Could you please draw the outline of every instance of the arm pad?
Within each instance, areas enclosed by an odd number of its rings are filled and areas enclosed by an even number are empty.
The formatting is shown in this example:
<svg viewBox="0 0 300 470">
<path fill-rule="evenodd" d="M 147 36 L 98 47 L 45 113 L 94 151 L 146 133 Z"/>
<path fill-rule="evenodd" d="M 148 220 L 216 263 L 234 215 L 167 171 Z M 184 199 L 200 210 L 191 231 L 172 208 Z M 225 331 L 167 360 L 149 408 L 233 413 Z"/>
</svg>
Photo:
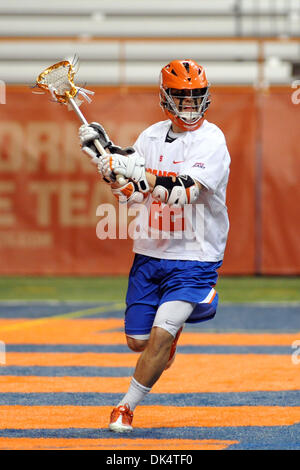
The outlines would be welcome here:
<svg viewBox="0 0 300 470">
<path fill-rule="evenodd" d="M 155 185 L 152 193 L 152 197 L 157 200 L 161 202 L 165 203 L 171 206 L 177 206 L 181 207 L 187 204 L 191 204 L 195 202 L 198 198 L 200 193 L 200 189 L 198 185 L 190 176 L 186 175 L 179 175 L 174 182 L 172 177 L 157 177 Z"/>
</svg>

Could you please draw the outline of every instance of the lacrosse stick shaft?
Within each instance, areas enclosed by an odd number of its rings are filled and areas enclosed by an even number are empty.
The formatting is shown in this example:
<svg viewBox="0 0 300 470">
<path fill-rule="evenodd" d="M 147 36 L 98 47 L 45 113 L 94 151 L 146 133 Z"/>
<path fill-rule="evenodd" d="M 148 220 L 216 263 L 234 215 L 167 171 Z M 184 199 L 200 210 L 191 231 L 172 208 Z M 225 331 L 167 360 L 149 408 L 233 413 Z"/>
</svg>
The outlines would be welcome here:
<svg viewBox="0 0 300 470">
<path fill-rule="evenodd" d="M 80 110 L 77 104 L 73 98 L 69 98 L 69 102 L 79 118 L 82 122 L 83 124 L 87 124 L 88 126 L 88 122 Z M 99 140 L 96 139 L 93 141 L 97 149 L 101 155 L 106 155 L 107 152 L 105 150 L 101 144 Z M 126 182 L 125 178 L 121 175 L 116 175 L 116 178 L 119 184 L 122 185 L 126 184 Z"/>
<path fill-rule="evenodd" d="M 83 124 L 87 124 L 88 126 L 88 122 L 84 116 L 73 98 L 69 98 L 69 102 L 73 108 L 79 118 L 82 122 Z M 101 155 L 105 155 L 107 153 L 101 144 L 98 140 L 94 140 L 94 143 L 97 149 Z"/>
<path fill-rule="evenodd" d="M 73 98 L 69 98 L 69 100 L 68 100 L 71 105 L 79 118 L 82 122 L 84 124 L 88 124 L 88 122 L 82 113 L 78 106 Z"/>
</svg>

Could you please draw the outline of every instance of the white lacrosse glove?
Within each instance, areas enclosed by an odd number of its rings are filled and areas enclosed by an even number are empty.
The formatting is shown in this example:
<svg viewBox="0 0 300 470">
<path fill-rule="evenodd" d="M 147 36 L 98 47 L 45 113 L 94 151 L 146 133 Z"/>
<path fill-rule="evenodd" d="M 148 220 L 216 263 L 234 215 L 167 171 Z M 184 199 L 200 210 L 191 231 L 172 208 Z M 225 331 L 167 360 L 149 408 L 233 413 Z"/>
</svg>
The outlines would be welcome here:
<svg viewBox="0 0 300 470">
<path fill-rule="evenodd" d="M 93 122 L 89 124 L 83 124 L 79 129 L 79 136 L 80 142 L 82 149 L 86 154 L 92 158 L 93 163 L 99 163 L 95 159 L 99 157 L 99 152 L 94 144 L 94 140 L 97 139 L 100 143 L 103 148 L 113 154 L 118 153 L 122 155 L 128 155 L 134 153 L 134 149 L 131 147 L 127 147 L 123 148 L 119 146 L 114 145 L 110 139 L 104 128 L 98 122 Z"/>
<path fill-rule="evenodd" d="M 127 183 L 117 188 L 112 188 L 112 193 L 118 200 L 121 204 L 126 203 L 130 205 L 134 203 L 142 203 L 147 196 L 147 194 L 145 193 L 140 192 L 138 186 L 135 182 L 127 180 Z"/>
<path fill-rule="evenodd" d="M 83 124 L 79 129 L 79 137 L 82 150 L 86 154 L 91 158 L 91 162 L 98 165 L 99 152 L 96 147 L 94 143 L 95 140 L 99 140 L 104 149 L 108 146 L 110 142 L 108 138 L 103 128 L 103 138 L 100 138 L 99 132 L 93 127 L 92 123 L 91 125 Z M 105 137 L 106 135 L 107 139 Z"/>
<path fill-rule="evenodd" d="M 120 186 L 125 185 L 128 181 L 127 177 L 126 179 L 122 174 L 115 174 L 115 172 L 107 169 L 107 167 L 106 162 L 113 156 L 110 154 L 106 154 L 104 155 L 99 155 L 99 158 L 97 159 L 98 163 L 97 168 L 98 166 L 98 171 L 102 177 L 104 181 L 110 184 L 114 184 L 118 183 L 119 185 Z"/>
<path fill-rule="evenodd" d="M 136 152 L 130 155 L 124 156 L 119 154 L 107 155 L 101 157 L 98 167 L 104 177 L 110 178 L 112 173 L 122 175 L 126 178 L 131 180 L 136 183 L 140 191 L 145 193 L 149 191 L 149 186 L 146 178 L 145 165 L 145 159 Z"/>
<path fill-rule="evenodd" d="M 94 143 L 95 139 L 97 139 L 105 150 L 109 150 L 110 154 L 118 153 L 122 155 L 128 155 L 134 153 L 134 149 L 131 147 L 127 147 L 123 148 L 119 146 L 114 145 L 112 141 L 109 139 L 108 135 L 105 130 L 100 124 L 96 122 L 91 123 L 82 125 L 79 129 L 79 137 L 81 145 L 83 152 L 91 158 L 91 162 L 98 165 L 101 156 L 99 152 Z M 102 175 L 105 181 L 110 184 L 115 183 L 117 177 L 119 184 L 125 184 L 127 180 L 123 177 L 117 176 L 113 173 L 111 173 L 110 177 Z M 102 174 L 101 165 L 98 169 L 101 174 Z"/>
</svg>

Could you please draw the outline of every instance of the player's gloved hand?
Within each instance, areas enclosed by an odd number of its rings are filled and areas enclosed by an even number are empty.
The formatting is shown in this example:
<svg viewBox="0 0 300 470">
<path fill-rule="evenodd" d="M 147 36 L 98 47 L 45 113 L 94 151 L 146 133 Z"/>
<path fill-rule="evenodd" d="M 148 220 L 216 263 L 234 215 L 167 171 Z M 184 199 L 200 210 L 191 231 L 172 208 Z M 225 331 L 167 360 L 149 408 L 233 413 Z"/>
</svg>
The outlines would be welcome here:
<svg viewBox="0 0 300 470">
<path fill-rule="evenodd" d="M 103 155 L 99 155 L 98 162 L 98 171 L 102 177 L 104 181 L 110 184 L 114 184 L 115 186 L 119 185 L 120 186 L 125 185 L 128 181 L 127 177 L 126 179 L 122 174 L 117 174 L 112 170 L 108 169 L 106 162 L 113 156 L 110 154 L 107 154 Z"/>
<path fill-rule="evenodd" d="M 147 194 L 140 192 L 137 184 L 132 181 L 126 180 L 127 181 L 125 185 L 122 185 L 118 187 L 112 187 L 112 194 L 118 199 L 121 204 L 126 202 L 126 203 L 130 204 L 135 203 L 140 203 L 144 201 L 144 200 L 147 196 Z"/>
<path fill-rule="evenodd" d="M 103 148 L 111 153 L 118 153 L 122 155 L 126 155 L 134 153 L 134 149 L 131 147 L 122 148 L 113 144 L 109 138 L 104 128 L 98 122 L 93 122 L 89 124 L 83 124 L 79 129 L 79 137 L 82 149 L 91 159 L 92 163 L 98 164 L 98 159 L 100 155 L 94 143 L 94 140 L 98 140 Z"/>
<path fill-rule="evenodd" d="M 111 143 L 104 129 L 100 124 L 96 123 L 92 123 L 88 125 L 84 123 L 79 129 L 79 136 L 81 147 L 84 153 L 88 155 L 91 159 L 92 163 L 98 164 L 98 159 L 100 155 L 94 143 L 94 142 L 97 139 L 105 150 Z"/>
<path fill-rule="evenodd" d="M 136 183 L 137 183 L 138 187 L 141 192 L 149 192 L 149 186 L 146 178 L 145 165 L 145 159 L 136 152 L 132 154 L 127 156 L 119 154 L 108 155 L 101 157 L 99 164 L 100 168 L 99 169 L 104 177 L 110 177 L 112 173 L 122 175 Z"/>
</svg>

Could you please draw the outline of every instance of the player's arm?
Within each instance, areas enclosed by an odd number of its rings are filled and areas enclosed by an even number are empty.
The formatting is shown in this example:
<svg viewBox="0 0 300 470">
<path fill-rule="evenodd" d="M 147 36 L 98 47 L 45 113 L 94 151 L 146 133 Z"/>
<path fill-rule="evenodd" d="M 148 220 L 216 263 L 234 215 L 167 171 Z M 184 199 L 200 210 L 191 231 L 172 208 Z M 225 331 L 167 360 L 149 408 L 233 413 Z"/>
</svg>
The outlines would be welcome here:
<svg viewBox="0 0 300 470">
<path fill-rule="evenodd" d="M 200 182 L 199 182 L 190 176 L 185 174 L 176 176 L 156 176 L 146 171 L 146 175 L 153 198 L 166 204 L 180 206 L 194 203 L 198 199 L 200 192 L 203 187 Z"/>
<path fill-rule="evenodd" d="M 116 182 L 111 185 L 112 192 L 121 202 L 134 203 L 141 203 L 148 196 L 150 189 L 146 176 L 145 167 L 145 160 L 135 151 L 132 155 L 125 156 L 117 153 L 112 155 L 108 154 L 99 158 L 98 169 L 103 178 L 111 180 L 116 175 L 120 175 L 126 178 L 126 184 L 120 185 Z M 131 175 L 129 177 L 125 175 Z"/>
<path fill-rule="evenodd" d="M 126 179 L 124 184 L 120 184 L 116 179 L 116 175 L 121 174 L 114 171 L 103 171 L 103 165 L 105 160 L 109 159 L 111 154 L 116 154 L 119 156 L 127 156 L 135 153 L 134 148 L 130 147 L 123 148 L 114 144 L 110 139 L 103 126 L 96 122 L 92 122 L 91 124 L 81 126 L 79 130 L 79 137 L 82 150 L 85 154 L 89 156 L 92 162 L 98 165 L 98 169 L 104 181 L 110 184 L 112 192 L 117 199 L 121 202 L 126 202 L 129 204 L 142 202 L 147 197 L 148 193 L 145 186 L 143 186 L 144 190 L 140 191 L 141 187 L 136 182 Z M 95 139 L 99 140 L 103 148 L 107 151 L 107 155 L 105 156 L 100 155 L 94 144 Z"/>
<path fill-rule="evenodd" d="M 99 171 L 105 176 L 109 177 L 111 173 L 121 174 L 135 184 L 135 190 L 145 195 L 151 192 L 154 199 L 172 205 L 182 206 L 196 201 L 202 188 L 201 184 L 187 175 L 180 175 L 177 177 L 162 177 L 156 176 L 145 170 L 145 160 L 137 152 L 127 157 L 117 154 L 101 158 L 99 164 Z"/>
</svg>

